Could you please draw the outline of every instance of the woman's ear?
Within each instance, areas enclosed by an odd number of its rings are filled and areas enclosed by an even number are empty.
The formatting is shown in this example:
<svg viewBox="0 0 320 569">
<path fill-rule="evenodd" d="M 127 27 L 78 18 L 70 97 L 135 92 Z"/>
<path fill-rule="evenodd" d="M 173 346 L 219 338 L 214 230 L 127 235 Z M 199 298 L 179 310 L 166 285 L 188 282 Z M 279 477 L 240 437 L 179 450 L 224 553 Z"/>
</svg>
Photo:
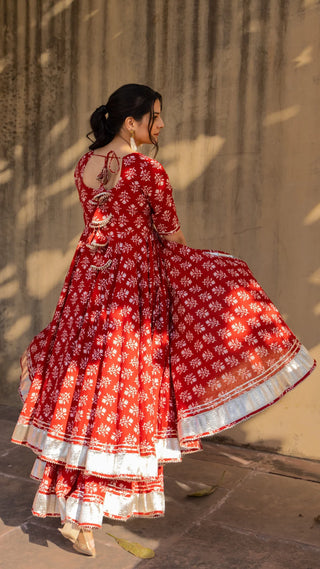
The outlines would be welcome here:
<svg viewBox="0 0 320 569">
<path fill-rule="evenodd" d="M 135 126 L 135 122 L 136 122 L 134 118 L 129 116 L 128 118 L 127 116 L 124 122 L 124 125 L 126 129 L 130 132 L 130 131 L 134 130 Z"/>
</svg>

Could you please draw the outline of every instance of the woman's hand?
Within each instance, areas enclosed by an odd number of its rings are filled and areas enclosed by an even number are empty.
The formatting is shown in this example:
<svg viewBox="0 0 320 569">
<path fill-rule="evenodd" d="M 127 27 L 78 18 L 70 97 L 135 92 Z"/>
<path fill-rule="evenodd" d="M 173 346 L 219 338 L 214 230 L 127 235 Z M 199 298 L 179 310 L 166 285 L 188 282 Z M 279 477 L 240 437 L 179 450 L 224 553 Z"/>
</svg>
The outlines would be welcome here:
<svg viewBox="0 0 320 569">
<path fill-rule="evenodd" d="M 167 235 L 162 235 L 162 237 L 169 241 L 171 241 L 179 243 L 183 245 L 187 245 L 184 235 L 181 229 L 180 228 L 177 232 Z"/>
</svg>

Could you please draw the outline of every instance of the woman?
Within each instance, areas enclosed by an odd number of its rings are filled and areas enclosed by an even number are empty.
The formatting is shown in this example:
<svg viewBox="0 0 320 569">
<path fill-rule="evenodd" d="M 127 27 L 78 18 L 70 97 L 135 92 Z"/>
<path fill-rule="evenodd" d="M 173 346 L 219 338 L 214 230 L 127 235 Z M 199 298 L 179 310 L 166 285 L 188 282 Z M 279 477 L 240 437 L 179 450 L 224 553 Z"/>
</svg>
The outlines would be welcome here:
<svg viewBox="0 0 320 569">
<path fill-rule="evenodd" d="M 243 261 L 219 252 L 195 250 L 187 247 L 178 220 L 167 175 L 158 162 L 137 152 L 137 147 L 145 143 L 157 146 L 158 135 L 164 126 L 161 116 L 162 100 L 160 94 L 145 86 L 130 84 L 120 88 L 90 117 L 95 140 L 76 166 L 75 179 L 84 212 L 85 226 L 64 284 L 52 322 L 34 338 L 22 359 L 21 393 L 24 405 L 13 436 L 13 442 L 27 445 L 38 455 L 31 475 L 41 482 L 33 504 L 33 513 L 38 516 L 60 516 L 64 526 L 60 531 L 73 542 L 76 551 L 95 556 L 92 528 L 101 527 L 103 516 L 125 520 L 132 516 L 158 516 L 164 513 L 162 464 L 181 460 L 181 454 L 201 449 L 199 439 L 231 426 L 272 404 L 309 374 L 315 365 L 309 354 L 288 328 Z"/>
</svg>

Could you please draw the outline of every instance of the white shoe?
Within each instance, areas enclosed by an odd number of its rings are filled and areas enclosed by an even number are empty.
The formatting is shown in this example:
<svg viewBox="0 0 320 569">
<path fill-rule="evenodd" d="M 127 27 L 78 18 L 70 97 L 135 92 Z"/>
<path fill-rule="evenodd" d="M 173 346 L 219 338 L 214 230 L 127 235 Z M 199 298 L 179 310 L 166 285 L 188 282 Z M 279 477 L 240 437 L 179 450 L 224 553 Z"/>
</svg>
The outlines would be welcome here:
<svg viewBox="0 0 320 569">
<path fill-rule="evenodd" d="M 76 540 L 73 545 L 73 548 L 78 552 L 92 557 L 96 557 L 95 545 L 92 530 L 81 530 Z"/>
<path fill-rule="evenodd" d="M 71 522 L 66 522 L 62 528 L 58 528 L 58 530 L 62 535 L 73 543 L 75 543 L 77 539 L 80 532 L 80 528 Z"/>
</svg>

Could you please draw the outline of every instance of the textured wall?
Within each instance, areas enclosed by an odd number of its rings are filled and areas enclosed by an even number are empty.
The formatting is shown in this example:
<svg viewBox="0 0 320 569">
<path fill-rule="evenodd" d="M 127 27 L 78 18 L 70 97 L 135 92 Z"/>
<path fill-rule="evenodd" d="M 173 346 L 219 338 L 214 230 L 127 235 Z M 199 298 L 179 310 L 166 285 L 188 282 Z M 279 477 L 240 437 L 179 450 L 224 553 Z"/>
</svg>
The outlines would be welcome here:
<svg viewBox="0 0 320 569">
<path fill-rule="evenodd" d="M 0 164 L 1 204 L 0 279 L 1 393 L 4 402 L 17 403 L 18 357 L 32 337 L 49 322 L 82 226 L 82 214 L 73 184 L 73 168 L 85 148 L 89 114 L 116 88 L 126 82 L 148 83 L 163 93 L 166 128 L 162 135 L 159 158 L 167 168 L 176 189 L 177 208 L 190 246 L 222 249 L 246 259 L 264 288 L 286 316 L 288 323 L 309 349 L 319 352 L 320 208 L 318 187 L 320 134 L 320 3 L 316 0 L 0 0 L 1 36 L 1 160 Z M 227 433 L 235 440 L 267 446 L 286 453 L 320 458 L 319 438 L 312 435 L 320 420 L 318 372 L 271 410 Z"/>
</svg>

